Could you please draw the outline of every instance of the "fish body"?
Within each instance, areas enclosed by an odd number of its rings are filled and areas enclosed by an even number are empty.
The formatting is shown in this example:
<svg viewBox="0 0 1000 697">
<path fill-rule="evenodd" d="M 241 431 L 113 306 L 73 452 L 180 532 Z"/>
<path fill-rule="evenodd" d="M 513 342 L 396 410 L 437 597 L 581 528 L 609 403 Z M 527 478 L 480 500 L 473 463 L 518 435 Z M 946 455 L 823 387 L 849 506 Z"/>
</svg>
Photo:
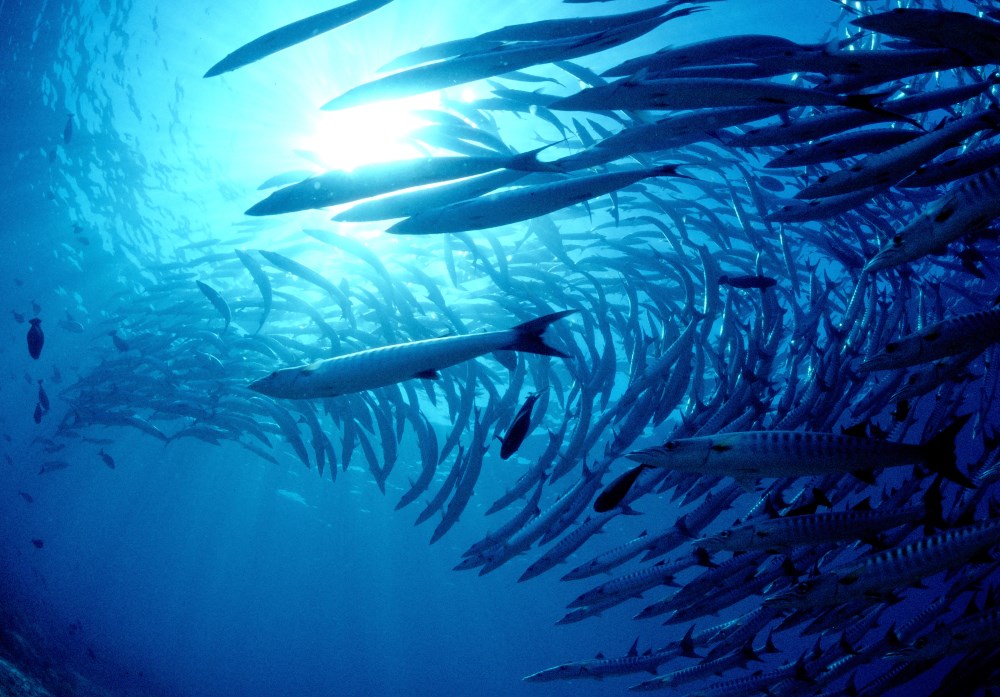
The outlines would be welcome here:
<svg viewBox="0 0 1000 697">
<path fill-rule="evenodd" d="M 896 510 L 839 511 L 806 515 L 786 516 L 759 521 L 747 522 L 711 536 L 696 540 L 693 544 L 712 552 L 717 551 L 778 550 L 800 545 L 813 545 L 850 539 L 859 539 L 863 536 L 892 528 L 907 523 L 916 523 L 925 517 L 925 509 L 919 505 Z"/>
<path fill-rule="evenodd" d="M 509 459 L 519 448 L 528 434 L 532 416 L 532 410 L 540 395 L 536 393 L 529 396 L 516 414 L 511 426 L 507 432 L 501 439 L 501 449 L 500 453 L 501 459 Z"/>
<path fill-rule="evenodd" d="M 38 397 L 37 402 L 44 411 L 49 411 L 50 407 L 50 403 L 49 398 L 44 388 L 42 379 L 38 379 Z"/>
<path fill-rule="evenodd" d="M 115 469 L 115 463 L 112 456 L 105 452 L 103 448 L 100 449 L 99 455 L 106 466 L 111 469 Z"/>
<path fill-rule="evenodd" d="M 781 609 L 810 608 L 830 606 L 856 599 L 876 599 L 889 596 L 896 590 L 941 571 L 962 565 L 979 552 L 988 549 L 1000 541 L 1000 520 L 993 519 L 923 537 L 915 542 L 878 553 L 859 562 L 834 569 L 799 583 L 790 589 L 766 598 L 764 604 Z"/>
<path fill-rule="evenodd" d="M 261 294 L 263 301 L 263 311 L 257 331 L 254 333 L 259 333 L 263 327 L 269 315 L 273 301 L 273 293 L 269 278 L 260 265 L 251 255 L 241 250 L 233 250 L 241 262 L 251 275 Z"/>
<path fill-rule="evenodd" d="M 40 403 L 36 403 L 36 406 L 33 413 L 33 418 L 35 424 L 40 424 L 43 416 L 44 412 Z"/>
<path fill-rule="evenodd" d="M 74 114 L 70 113 L 67 116 L 67 120 L 64 127 L 63 136 L 63 141 L 66 146 L 71 142 L 73 135 L 74 128 L 73 127 L 73 120 Z"/>
<path fill-rule="evenodd" d="M 340 170 L 329 171 L 279 189 L 246 211 L 247 216 L 265 216 L 326 207 L 355 201 L 404 189 L 458 179 L 503 169 L 523 171 L 553 171 L 554 167 L 536 159 L 541 148 L 530 152 L 509 156 L 477 156 L 433 157 L 362 165 L 350 171 Z"/>
<path fill-rule="evenodd" d="M 761 275 L 735 276 L 720 275 L 718 279 L 719 284 L 741 289 L 756 289 L 765 290 L 776 285 L 778 280 L 770 277 Z"/>
<path fill-rule="evenodd" d="M 232 71 L 343 25 L 388 4 L 393 0 L 356 0 L 346 4 L 292 23 L 267 33 L 233 51 L 209 69 L 203 77 L 208 78 Z"/>
<path fill-rule="evenodd" d="M 863 269 L 869 273 L 911 262 L 930 254 L 944 250 L 948 244 L 971 232 L 975 232 L 983 228 L 1000 215 L 1000 167 L 994 167 L 964 181 L 943 197 L 926 206 L 916 218 L 897 231 Z"/>
<path fill-rule="evenodd" d="M 386 232 L 398 234 L 431 234 L 482 230 L 534 218 L 621 189 L 644 179 L 662 176 L 679 176 L 676 164 L 649 168 L 636 168 L 615 172 L 575 177 L 551 183 L 502 191 L 439 208 L 424 211 L 391 226 Z"/>
<path fill-rule="evenodd" d="M 227 330 L 232 318 L 232 313 L 228 304 L 219 292 L 207 284 L 200 281 L 195 281 L 198 287 L 222 317 L 225 322 L 223 333 Z"/>
<path fill-rule="evenodd" d="M 954 439 L 967 420 L 966 416 L 958 419 L 924 445 L 903 444 L 860 437 L 801 431 L 747 431 L 672 440 L 661 446 L 628 453 L 627 457 L 642 464 L 703 475 L 730 476 L 744 481 L 762 478 L 797 477 L 809 475 L 871 471 L 877 468 L 906 465 L 923 464 L 966 487 L 972 483 L 955 466 Z"/>
<path fill-rule="evenodd" d="M 548 325 L 576 311 L 563 311 L 540 317 L 507 330 L 460 336 L 452 336 L 411 342 L 370 349 L 315 362 L 309 365 L 282 369 L 250 384 L 249 388 L 272 397 L 303 399 L 335 396 L 368 390 L 419 377 L 430 379 L 436 377 L 437 371 L 495 351 L 512 350 L 523 351 L 545 355 L 567 357 L 564 353 L 545 343 L 542 337 Z"/>
<path fill-rule="evenodd" d="M 714 78 L 701 77 L 697 78 L 666 78 L 646 81 L 627 78 L 607 85 L 587 88 L 576 94 L 558 100 L 547 106 L 553 110 L 589 111 L 663 109 L 676 110 L 762 105 L 807 106 L 855 106 L 873 109 L 868 100 L 859 96 L 852 97 L 763 80 L 748 80 L 718 77 Z"/>
<path fill-rule="evenodd" d="M 122 337 L 117 334 L 117 330 L 112 330 L 109 334 L 112 340 L 113 344 L 118 351 L 123 353 L 128 351 L 128 344 Z"/>
<path fill-rule="evenodd" d="M 40 356 L 44 345 L 44 334 L 41 328 L 41 320 L 38 318 L 33 318 L 29 320 L 30 326 L 27 336 L 27 342 L 29 354 L 32 358 L 37 360 Z"/>
<path fill-rule="evenodd" d="M 976 349 L 983 350 L 1000 339 L 1000 309 L 969 313 L 931 324 L 918 331 L 888 343 L 879 353 L 863 363 L 861 369 L 867 371 L 900 369 L 972 351 Z"/>
</svg>

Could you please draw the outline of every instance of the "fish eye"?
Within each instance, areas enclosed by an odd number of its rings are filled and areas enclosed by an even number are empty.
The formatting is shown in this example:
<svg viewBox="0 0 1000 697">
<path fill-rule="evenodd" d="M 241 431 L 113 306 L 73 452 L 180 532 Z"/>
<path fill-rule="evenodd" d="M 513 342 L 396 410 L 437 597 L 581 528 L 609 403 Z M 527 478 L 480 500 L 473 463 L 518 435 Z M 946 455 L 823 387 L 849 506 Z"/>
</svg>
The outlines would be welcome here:
<svg viewBox="0 0 1000 697">
<path fill-rule="evenodd" d="M 903 242 L 903 236 L 899 234 L 893 235 L 892 242 L 893 246 L 896 247 L 902 246 Z"/>
<path fill-rule="evenodd" d="M 928 637 L 922 636 L 917 639 L 914 643 L 915 647 L 919 649 L 925 647 L 928 642 Z"/>
<path fill-rule="evenodd" d="M 720 532 L 719 535 L 722 539 L 727 539 L 731 536 L 731 531 L 727 530 Z"/>
<path fill-rule="evenodd" d="M 808 592 L 810 588 L 810 584 L 806 582 L 802 582 L 795 586 L 795 594 L 801 597 L 805 596 Z"/>
<path fill-rule="evenodd" d="M 891 342 L 886 345 L 884 349 L 886 353 L 891 353 L 895 352 L 898 348 L 898 344 L 895 342 Z"/>
<path fill-rule="evenodd" d="M 669 441 L 663 446 L 667 450 L 673 450 L 677 448 L 679 444 L 675 441 Z"/>
</svg>

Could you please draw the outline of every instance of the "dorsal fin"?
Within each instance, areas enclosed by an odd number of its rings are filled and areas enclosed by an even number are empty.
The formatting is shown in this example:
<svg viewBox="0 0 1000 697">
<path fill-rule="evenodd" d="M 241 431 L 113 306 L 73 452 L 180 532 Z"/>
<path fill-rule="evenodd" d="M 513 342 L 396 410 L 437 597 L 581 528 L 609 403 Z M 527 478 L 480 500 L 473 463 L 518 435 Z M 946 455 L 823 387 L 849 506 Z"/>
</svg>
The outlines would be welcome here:
<svg viewBox="0 0 1000 697">
<path fill-rule="evenodd" d="M 628 657 L 634 657 L 638 655 L 637 647 L 639 638 L 637 637 L 634 641 L 632 645 L 627 654 Z"/>
</svg>

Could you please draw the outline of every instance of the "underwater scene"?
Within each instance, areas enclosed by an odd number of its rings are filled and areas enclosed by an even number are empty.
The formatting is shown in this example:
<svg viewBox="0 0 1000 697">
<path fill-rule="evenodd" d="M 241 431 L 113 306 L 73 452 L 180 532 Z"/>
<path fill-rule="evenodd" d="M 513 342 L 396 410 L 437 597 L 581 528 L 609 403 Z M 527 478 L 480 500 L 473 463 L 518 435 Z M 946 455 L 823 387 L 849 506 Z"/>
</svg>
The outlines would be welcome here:
<svg viewBox="0 0 1000 697">
<path fill-rule="evenodd" d="M 169 2 L 162 0 L 0 0 L 1 173 L 0 206 L 0 694 L 4 697 L 415 696 L 595 697 L 649 691 L 692 697 L 1000 695 L 1000 405 L 1000 105 L 1000 0 L 352 0 Z"/>
</svg>

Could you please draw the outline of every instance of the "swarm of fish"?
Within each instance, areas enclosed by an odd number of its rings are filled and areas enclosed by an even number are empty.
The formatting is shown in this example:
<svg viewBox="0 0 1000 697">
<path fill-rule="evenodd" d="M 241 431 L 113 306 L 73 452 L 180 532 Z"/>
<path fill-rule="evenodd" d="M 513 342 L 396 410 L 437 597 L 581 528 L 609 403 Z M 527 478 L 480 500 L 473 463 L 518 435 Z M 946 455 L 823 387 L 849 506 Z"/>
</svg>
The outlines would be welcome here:
<svg viewBox="0 0 1000 697">
<path fill-rule="evenodd" d="M 331 478 L 361 462 L 382 491 L 399 494 L 397 509 L 421 502 L 417 524 L 436 519 L 432 543 L 477 507 L 506 517 L 467 550 L 455 568 L 486 574 L 508 563 L 523 566 L 522 582 L 564 567 L 570 624 L 627 603 L 650 649 L 563 663 L 524 678 L 531 682 L 628 676 L 634 690 L 668 689 L 694 695 L 879 695 L 906 684 L 907 694 L 975 694 L 1000 680 L 996 591 L 1000 515 L 992 486 L 998 477 L 998 251 L 991 225 L 1000 214 L 1000 118 L 992 94 L 1000 51 L 1000 14 L 936 9 L 877 9 L 874 2 L 843 4 L 835 39 L 804 45 L 777 36 L 730 36 L 664 48 L 595 73 L 588 57 L 726 5 L 672 1 L 641 11 L 519 24 L 425 48 L 392 61 L 386 74 L 335 97 L 323 108 L 342 109 L 488 79 L 494 96 L 422 112 L 429 125 L 412 136 L 431 156 L 292 178 L 246 211 L 256 217 L 334 207 L 334 224 L 256 249 L 223 240 L 177 248 L 174 259 L 150 264 L 102 329 L 117 349 L 60 395 L 66 407 L 54 439 L 83 438 L 97 428 L 131 427 L 167 444 L 183 438 L 233 443 L 278 466 L 294 460 Z M 209 75 L 235 69 L 389 4 L 359 1 L 271 33 L 224 59 Z M 511 118 L 533 119 L 549 141 L 507 144 L 503 124 Z M 475 484 L 490 468 L 506 475 L 509 489 L 493 502 L 480 500 Z M 337 260 L 334 268 L 302 262 L 315 247 Z M 387 232 L 362 243 L 352 235 L 374 220 Z M 540 91 L 517 90 L 522 82 L 546 82 Z"/>
</svg>

